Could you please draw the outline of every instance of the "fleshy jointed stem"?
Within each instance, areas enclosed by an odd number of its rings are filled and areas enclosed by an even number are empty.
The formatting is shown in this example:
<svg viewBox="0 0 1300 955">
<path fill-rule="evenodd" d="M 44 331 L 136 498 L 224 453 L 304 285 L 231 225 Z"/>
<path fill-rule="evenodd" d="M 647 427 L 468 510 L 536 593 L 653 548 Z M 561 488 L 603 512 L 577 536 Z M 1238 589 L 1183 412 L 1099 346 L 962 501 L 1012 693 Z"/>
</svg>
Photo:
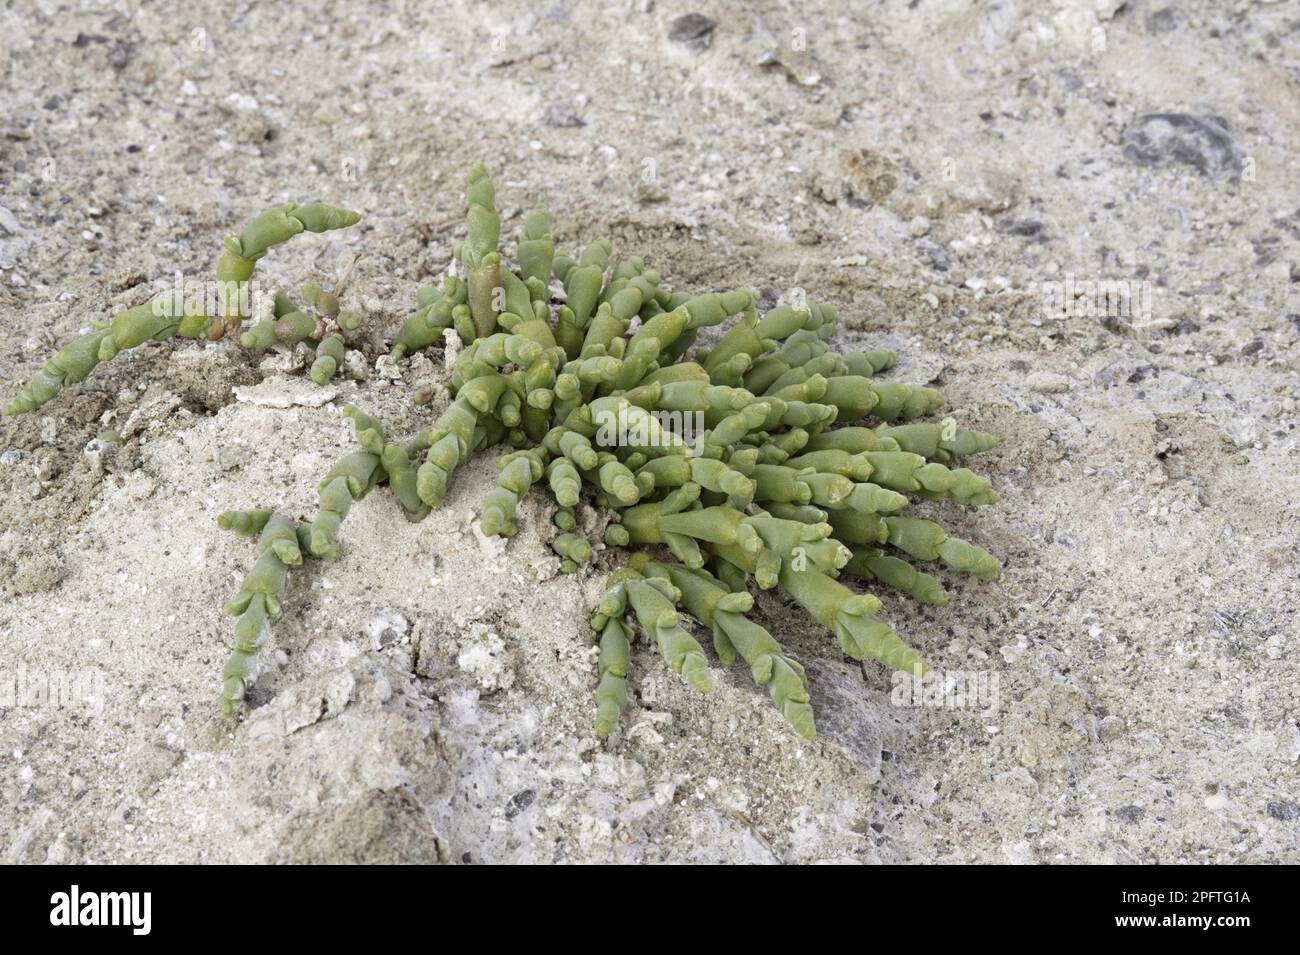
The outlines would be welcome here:
<svg viewBox="0 0 1300 955">
<path fill-rule="evenodd" d="M 33 411 L 56 396 L 60 390 L 85 379 L 99 363 L 150 340 L 163 340 L 175 337 L 220 339 L 228 330 L 237 329 L 245 316 L 246 286 L 256 263 L 272 247 L 304 231 L 319 233 L 350 226 L 360 220 L 358 213 L 318 203 L 275 207 L 254 218 L 239 236 L 227 235 L 216 269 L 216 300 L 211 314 L 204 312 L 205 302 L 178 301 L 170 292 L 147 303 L 126 310 L 60 349 L 6 407 L 5 414 L 13 416 Z M 277 316 L 280 321 L 244 343 L 247 347 L 274 344 L 276 327 L 283 327 L 285 334 L 293 334 L 294 319 Z"/>
<path fill-rule="evenodd" d="M 298 527 L 292 519 L 268 511 L 224 512 L 219 519 L 220 526 L 245 536 L 260 534 L 258 540 L 259 558 L 226 608 L 227 613 L 237 616 L 234 648 L 222 671 L 222 688 L 219 704 L 224 715 L 231 716 L 256 678 L 256 655 L 269 636 L 270 623 L 280 618 L 282 611 L 282 599 L 289 568 L 302 562 L 302 541 Z"/>
<path fill-rule="evenodd" d="M 388 443 L 378 420 L 351 405 L 343 412 L 352 422 L 362 450 L 346 455 L 329 470 L 318 486 L 319 506 L 314 520 L 303 524 L 269 510 L 227 511 L 218 516 L 219 527 L 246 537 L 258 536 L 259 558 L 226 611 L 239 617 L 235 632 L 235 646 L 223 672 L 219 707 L 226 716 L 233 716 L 256 677 L 256 656 L 269 634 L 269 624 L 280 618 L 288 569 L 299 566 L 306 555 L 332 561 L 339 557 L 338 531 L 351 506 L 380 484 L 388 483 L 401 504 L 417 509 L 418 519 L 428 513 L 414 491 L 415 475 L 408 458 L 422 449 L 418 442 L 405 448 Z"/>
</svg>

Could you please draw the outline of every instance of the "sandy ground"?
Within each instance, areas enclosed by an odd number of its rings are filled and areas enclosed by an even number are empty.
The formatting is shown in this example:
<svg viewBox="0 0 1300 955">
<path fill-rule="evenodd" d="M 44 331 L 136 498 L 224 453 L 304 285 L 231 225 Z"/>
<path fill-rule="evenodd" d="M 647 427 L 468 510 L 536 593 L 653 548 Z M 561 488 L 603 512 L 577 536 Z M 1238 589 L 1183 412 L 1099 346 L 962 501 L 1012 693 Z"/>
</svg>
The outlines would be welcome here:
<svg viewBox="0 0 1300 955">
<path fill-rule="evenodd" d="M 1300 210 L 1300 19 L 1294 4 L 1220 0 L 850 3 L 321 3 L 295 20 L 283 4 L 18 1 L 0 13 L 0 389 L 6 402 L 57 343 L 150 293 L 152 282 L 209 270 L 222 235 L 271 202 L 322 197 L 364 212 L 360 227 L 278 249 L 258 275 L 279 288 L 337 274 L 359 253 L 346 304 L 364 313 L 375 338 L 367 363 L 319 394 L 293 377 L 293 356 L 251 357 L 228 345 L 150 344 L 112 362 L 32 416 L 0 421 L 0 670 L 10 686 L 81 676 L 89 689 L 70 707 L 11 693 L 0 710 L 0 851 L 6 861 L 447 861 L 1300 862 L 1297 593 Z M 683 288 L 800 288 L 837 306 L 853 336 L 900 350 L 898 377 L 943 388 L 955 418 L 1004 439 L 977 463 L 1003 495 L 999 505 L 943 517 L 1005 562 L 998 584 L 947 579 L 954 601 L 940 612 L 885 594 L 887 618 L 953 680 L 997 682 L 993 707 L 894 706 L 887 672 L 842 659 L 832 638 L 774 595 L 760 597 L 762 617 L 812 671 L 822 735 L 812 744 L 792 735 L 742 667 L 714 670 L 715 693 L 693 695 L 644 643 L 634 650 L 634 705 L 608 741 L 590 732 L 595 653 L 585 623 L 609 559 L 576 576 L 553 577 L 542 497 L 529 498 L 524 530 L 501 552 L 471 527 L 497 454 L 465 467 L 445 508 L 411 526 L 388 495 L 367 497 L 343 526 L 344 559 L 296 573 L 247 720 L 229 727 L 212 703 L 232 628 L 220 608 L 253 558 L 249 544 L 215 529 L 220 509 L 261 504 L 310 515 L 316 479 L 351 441 L 341 407 L 355 400 L 402 434 L 429 420 L 410 391 L 444 379 L 440 349 L 395 368 L 374 362 L 422 284 L 442 274 L 461 226 L 463 170 L 480 157 L 493 169 L 508 236 L 534 199 L 550 205 L 563 248 L 605 234 Z M 1087 293 L 1053 312 L 1049 293 L 1104 280 L 1134 293 L 1130 315 L 1091 315 Z M 91 441 L 108 426 L 127 437 L 122 448 Z M 1218 119 L 1144 120 L 1167 112 Z"/>
</svg>

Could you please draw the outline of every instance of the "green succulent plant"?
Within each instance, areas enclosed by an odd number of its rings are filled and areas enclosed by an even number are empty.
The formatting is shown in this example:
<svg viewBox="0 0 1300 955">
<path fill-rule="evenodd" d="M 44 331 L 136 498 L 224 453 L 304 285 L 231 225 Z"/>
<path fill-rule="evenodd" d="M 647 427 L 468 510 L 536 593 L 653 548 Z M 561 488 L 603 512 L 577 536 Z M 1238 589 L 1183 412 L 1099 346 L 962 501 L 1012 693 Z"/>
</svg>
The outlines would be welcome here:
<svg viewBox="0 0 1300 955">
<path fill-rule="evenodd" d="M 880 599 L 844 584 L 844 578 L 895 589 L 927 605 L 948 601 L 939 579 L 913 565 L 913 560 L 996 580 L 999 562 L 976 545 L 952 536 L 938 523 L 902 514 L 912 498 L 974 506 L 998 500 L 987 481 L 955 462 L 996 444 L 993 436 L 922 418 L 943 404 L 938 391 L 880 378 L 895 361 L 889 350 L 836 351 L 837 315 L 827 303 L 781 304 L 759 315 L 757 294 L 749 289 L 693 294 L 670 289 L 640 256 L 613 261 L 611 243 L 598 239 L 575 256 L 555 252 L 549 213 L 539 205 L 526 217 L 512 265 L 499 247 L 501 225 L 488 172 L 477 164 L 468 176 L 467 238 L 456 247 L 461 274 L 418 292 L 416 309 L 396 331 L 390 355 L 399 360 L 454 335 L 463 345 L 450 374 L 451 403 L 407 444 L 390 443 L 377 419 L 349 406 L 359 448 L 339 461 L 319 482 L 319 513 L 307 524 L 265 511 L 224 512 L 220 526 L 258 539 L 259 558 L 227 610 L 238 617 L 234 651 L 224 670 L 220 708 L 234 715 L 255 679 L 255 657 L 279 611 L 288 571 L 305 557 L 337 558 L 340 527 L 352 504 L 379 485 L 390 486 L 408 519 L 417 522 L 445 500 L 457 469 L 474 452 L 505 445 L 497 481 L 482 500 L 480 530 L 508 537 L 517 531 L 520 504 L 536 484 L 544 486 L 556 504 L 552 545 L 564 573 L 621 559 L 590 622 L 599 642 L 595 729 L 602 736 L 613 730 L 626 703 L 631 640 L 639 628 L 687 683 L 704 693 L 712 686 L 708 658 L 682 611 L 711 633 L 714 652 L 724 666 L 742 659 L 795 731 L 811 739 L 816 731 L 804 667 L 752 616 L 752 585 L 784 592 L 834 635 L 845 655 L 924 673 L 922 656 L 878 617 Z M 128 318 L 122 317 L 62 350 L 10 406 L 10 414 L 32 409 L 120 348 L 172 334 L 198 334 L 229 315 Z M 302 340 L 318 341 L 312 378 L 326 381 L 341 361 L 344 335 L 336 300 L 317 291 L 307 296 L 316 319 L 277 299 L 276 317 L 243 332 L 248 348 Z M 271 210 L 228 244 L 217 273 L 246 279 L 257 256 L 299 231 L 335 228 L 357 221 L 352 213 L 313 205 Z M 573 508 L 585 500 L 602 513 L 601 555 L 580 532 Z"/>
</svg>

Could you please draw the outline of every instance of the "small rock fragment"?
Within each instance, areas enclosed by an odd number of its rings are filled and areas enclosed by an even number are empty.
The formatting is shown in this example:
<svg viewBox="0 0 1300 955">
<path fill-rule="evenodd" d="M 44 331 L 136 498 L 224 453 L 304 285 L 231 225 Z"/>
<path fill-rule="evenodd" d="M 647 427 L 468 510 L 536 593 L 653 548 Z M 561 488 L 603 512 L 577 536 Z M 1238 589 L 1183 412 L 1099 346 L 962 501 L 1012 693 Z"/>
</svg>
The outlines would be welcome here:
<svg viewBox="0 0 1300 955">
<path fill-rule="evenodd" d="M 499 635 L 491 631 L 484 631 L 471 636 L 462 647 L 456 659 L 457 665 L 475 680 L 481 690 L 488 693 L 509 688 L 515 684 L 515 673 L 506 653 L 505 643 Z"/>
<path fill-rule="evenodd" d="M 1126 733 L 1127 727 L 1126 721 L 1122 718 L 1114 715 L 1109 715 L 1100 721 L 1098 728 L 1098 738 L 1104 742 L 1109 742 L 1121 737 Z"/>
<path fill-rule="evenodd" d="M 1123 822 L 1127 824 L 1136 824 L 1145 816 L 1146 812 L 1145 808 L 1135 805 L 1126 805 L 1115 810 L 1115 815 Z"/>
<path fill-rule="evenodd" d="M 1041 243 L 1046 237 L 1044 224 L 1038 220 L 1028 219 L 1002 219 L 997 222 L 996 229 L 1000 234 L 1018 236 Z"/>
<path fill-rule="evenodd" d="M 1281 821 L 1293 821 L 1300 820 L 1300 805 L 1294 802 L 1286 802 L 1276 801 L 1267 803 L 1267 814 L 1272 818 Z"/>
<path fill-rule="evenodd" d="M 635 196 L 639 204 L 650 205 L 661 203 L 667 200 L 668 194 L 654 182 L 638 181 L 635 190 Z"/>
<path fill-rule="evenodd" d="M 349 378 L 360 381 L 368 380 L 370 376 L 370 367 L 364 354 L 358 349 L 348 349 L 345 354 L 343 365 L 344 374 Z"/>
<path fill-rule="evenodd" d="M 338 390 L 331 386 L 317 386 L 309 380 L 300 378 L 276 377 L 254 386 L 236 386 L 233 390 L 236 400 L 263 407 L 285 409 L 293 406 L 320 407 L 334 400 Z"/>
<path fill-rule="evenodd" d="M 408 633 L 409 629 L 409 621 L 401 614 L 388 609 L 382 609 L 374 616 L 365 622 L 364 628 L 373 649 L 379 649 L 392 644 Z"/>
<path fill-rule="evenodd" d="M 560 107 L 550 107 L 545 111 L 542 122 L 547 126 L 557 128 L 581 128 L 587 125 L 586 121 L 571 109 Z"/>
<path fill-rule="evenodd" d="M 1205 797 L 1204 802 L 1206 809 L 1212 812 L 1221 812 L 1230 808 L 1232 804 L 1228 797 L 1221 793 L 1217 792 Z"/>
<path fill-rule="evenodd" d="M 951 261 L 946 251 L 929 237 L 923 237 L 916 242 L 916 247 L 926 258 L 933 269 L 942 272 L 948 271 L 951 265 Z"/>
<path fill-rule="evenodd" d="M 1031 391 L 1043 394 L 1055 394 L 1067 392 L 1071 389 L 1071 380 L 1064 375 L 1041 371 L 1032 373 L 1026 378 L 1025 385 Z"/>
<path fill-rule="evenodd" d="M 1177 164 L 1191 165 L 1213 182 L 1226 175 L 1233 180 L 1240 180 L 1244 157 L 1243 151 L 1234 138 L 1225 119 L 1212 115 L 1198 116 L 1181 113 L 1155 113 L 1138 117 L 1124 131 L 1122 136 L 1124 156 L 1130 161 L 1144 166 L 1161 167 Z"/>
<path fill-rule="evenodd" d="M 709 46 L 711 35 L 716 25 L 714 20 L 701 14 L 692 12 L 676 18 L 670 25 L 669 40 L 685 44 L 696 52 L 702 51 Z"/>
</svg>

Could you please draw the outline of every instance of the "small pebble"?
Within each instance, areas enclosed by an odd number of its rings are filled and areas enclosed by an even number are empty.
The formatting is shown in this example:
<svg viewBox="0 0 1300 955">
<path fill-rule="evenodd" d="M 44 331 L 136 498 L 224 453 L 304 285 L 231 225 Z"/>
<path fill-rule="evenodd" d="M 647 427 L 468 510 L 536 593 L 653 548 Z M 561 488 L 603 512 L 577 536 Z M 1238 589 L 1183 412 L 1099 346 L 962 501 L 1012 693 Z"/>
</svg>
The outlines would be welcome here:
<svg viewBox="0 0 1300 955">
<path fill-rule="evenodd" d="M 1230 802 L 1227 797 L 1219 793 L 1214 794 L 1206 797 L 1204 801 L 1205 807 L 1212 812 L 1219 812 L 1225 810 L 1230 806 Z"/>
<path fill-rule="evenodd" d="M 1110 715 L 1101 720 L 1098 726 L 1098 737 L 1105 743 L 1122 737 L 1127 731 L 1126 721 L 1121 717 Z"/>
<path fill-rule="evenodd" d="M 1161 167 L 1178 164 L 1191 165 L 1212 182 L 1225 178 L 1240 180 L 1245 154 L 1225 120 L 1218 116 L 1177 113 L 1156 113 L 1138 117 L 1122 132 L 1123 156 L 1131 162 L 1144 166 Z"/>
<path fill-rule="evenodd" d="M 1026 378 L 1025 385 L 1031 391 L 1043 394 L 1054 394 L 1068 392 L 1071 388 L 1071 380 L 1063 375 L 1041 371 L 1032 373 Z"/>
<path fill-rule="evenodd" d="M 670 25 L 669 34 L 669 39 L 689 46 L 696 51 L 701 51 L 709 45 L 709 39 L 716 25 L 715 21 L 708 17 L 701 14 L 692 12 L 676 18 Z"/>
<path fill-rule="evenodd" d="M 1295 821 L 1300 820 L 1300 805 L 1294 802 L 1268 802 L 1267 807 L 1267 814 L 1272 818 L 1281 821 Z"/>
<path fill-rule="evenodd" d="M 1135 805 L 1126 805 L 1115 810 L 1115 815 L 1123 822 L 1129 824 L 1136 824 L 1145 816 L 1146 812 L 1145 808 Z"/>
</svg>

